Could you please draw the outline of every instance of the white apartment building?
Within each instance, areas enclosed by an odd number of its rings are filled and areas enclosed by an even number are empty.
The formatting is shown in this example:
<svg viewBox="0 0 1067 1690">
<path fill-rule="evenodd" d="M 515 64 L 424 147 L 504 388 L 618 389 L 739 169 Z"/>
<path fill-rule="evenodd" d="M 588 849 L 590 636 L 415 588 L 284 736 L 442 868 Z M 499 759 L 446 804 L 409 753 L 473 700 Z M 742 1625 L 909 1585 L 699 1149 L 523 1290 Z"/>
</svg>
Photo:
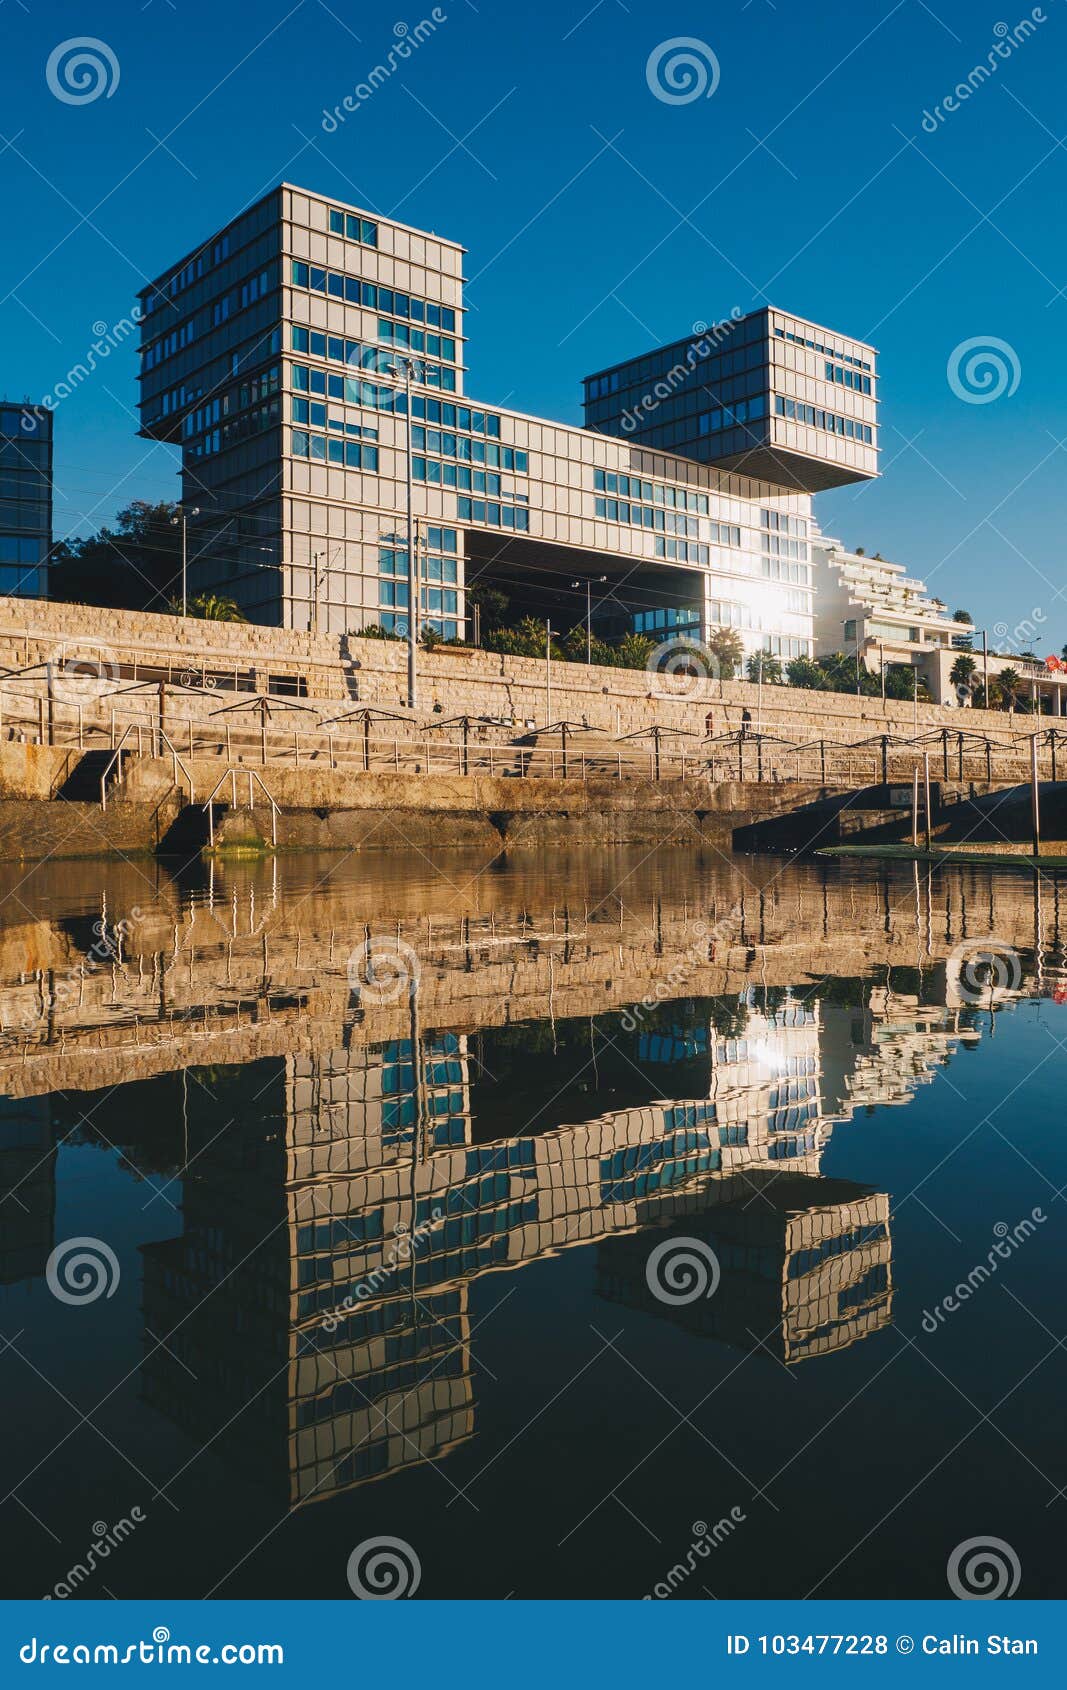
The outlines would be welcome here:
<svg viewBox="0 0 1067 1690">
<path fill-rule="evenodd" d="M 972 702 L 971 687 L 954 682 L 951 675 L 960 653 L 969 653 L 975 661 L 974 682 L 981 684 L 1010 668 L 1017 672 L 1032 703 L 1047 703 L 1053 714 L 1066 714 L 1067 672 L 1023 659 L 1019 654 L 990 651 L 987 635 L 969 623 L 957 621 L 942 600 L 930 595 L 924 581 L 909 575 L 904 565 L 848 549 L 835 539 L 821 535 L 812 545 L 812 580 L 815 608 L 814 632 L 816 655 L 855 654 L 867 669 L 878 674 L 885 665 L 900 664 L 914 667 L 935 703 L 967 708 Z"/>
<path fill-rule="evenodd" d="M 642 631 L 664 638 L 735 627 L 748 651 L 766 649 L 785 659 L 814 653 L 812 492 L 877 474 L 875 352 L 870 348 L 767 307 L 587 380 L 587 427 L 573 427 L 467 398 L 463 248 L 454 242 L 283 183 L 168 268 L 142 293 L 141 433 L 181 446 L 182 503 L 188 515 L 190 590 L 230 595 L 254 622 L 344 634 L 372 625 L 405 633 L 409 617 L 406 503 L 410 455 L 419 580 L 417 625 L 453 639 L 472 633 L 465 592 L 474 582 L 502 587 L 516 608 L 572 625 L 585 617 L 588 582 L 597 632 Z"/>
</svg>

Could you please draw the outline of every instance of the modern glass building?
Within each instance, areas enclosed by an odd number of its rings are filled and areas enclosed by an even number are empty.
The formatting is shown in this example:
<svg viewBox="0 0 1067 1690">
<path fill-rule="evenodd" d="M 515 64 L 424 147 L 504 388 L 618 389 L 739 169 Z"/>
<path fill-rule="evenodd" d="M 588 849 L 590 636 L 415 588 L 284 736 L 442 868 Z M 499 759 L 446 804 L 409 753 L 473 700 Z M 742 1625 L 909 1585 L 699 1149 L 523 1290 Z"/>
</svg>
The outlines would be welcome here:
<svg viewBox="0 0 1067 1690">
<path fill-rule="evenodd" d="M 474 401 L 465 395 L 464 249 L 453 242 L 284 183 L 162 273 L 142 294 L 141 432 L 181 447 L 182 498 L 189 512 L 190 590 L 229 594 L 253 621 L 343 635 L 371 625 L 406 633 L 409 615 L 406 543 L 407 430 L 404 360 L 412 360 L 411 453 L 420 579 L 417 621 L 449 638 L 471 633 L 465 590 L 474 583 L 502 586 L 516 609 L 581 621 L 590 582 L 605 631 L 631 627 L 664 639 L 736 627 L 747 650 L 762 648 L 786 658 L 813 653 L 811 489 L 876 473 L 872 352 L 778 313 L 761 312 L 736 324 L 737 345 L 716 359 L 752 358 L 751 377 L 766 414 L 745 413 L 744 428 L 760 423 L 760 438 L 738 435 L 740 398 L 731 387 L 700 393 L 692 383 L 629 431 L 622 412 L 639 401 L 645 360 L 600 394 L 600 377 L 588 381 L 589 427 L 575 427 Z M 670 373 L 674 348 L 650 356 Z"/>
<path fill-rule="evenodd" d="M 876 351 L 871 347 L 769 307 L 709 328 L 584 379 L 586 427 L 811 492 L 877 476 Z"/>
<path fill-rule="evenodd" d="M 52 543 L 52 415 L 36 406 L 0 401 L 0 594 L 39 597 L 47 595 L 47 565 Z"/>
</svg>

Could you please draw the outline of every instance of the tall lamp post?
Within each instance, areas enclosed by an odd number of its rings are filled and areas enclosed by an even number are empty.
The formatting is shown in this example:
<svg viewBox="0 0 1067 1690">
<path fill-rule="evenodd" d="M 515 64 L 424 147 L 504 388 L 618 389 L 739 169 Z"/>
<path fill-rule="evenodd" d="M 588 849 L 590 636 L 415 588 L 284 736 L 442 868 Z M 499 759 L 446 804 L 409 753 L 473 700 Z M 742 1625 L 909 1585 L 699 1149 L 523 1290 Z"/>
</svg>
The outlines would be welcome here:
<svg viewBox="0 0 1067 1690">
<path fill-rule="evenodd" d="M 417 707 L 417 631 L 419 600 L 419 586 L 417 564 L 417 552 L 413 510 L 412 431 L 412 391 L 416 368 L 421 372 L 420 379 L 424 379 L 424 368 L 419 360 L 401 356 L 394 358 L 391 368 L 395 375 L 403 374 L 406 400 L 405 408 L 406 506 L 409 608 L 408 621 L 408 706 L 413 709 Z"/>
<path fill-rule="evenodd" d="M 607 582 L 607 576 L 603 574 L 595 578 L 587 578 L 584 583 L 586 591 L 587 610 L 586 617 L 586 631 L 587 665 L 591 663 L 592 634 L 591 629 L 591 587 L 593 579 L 599 584 Z M 580 588 L 583 583 L 579 578 L 571 581 L 572 589 Z"/>
<path fill-rule="evenodd" d="M 200 512 L 199 507 L 194 507 L 188 511 L 181 509 L 178 515 L 171 518 L 171 526 L 180 526 L 181 530 L 182 562 L 181 572 L 182 594 L 182 615 L 184 619 L 187 615 L 187 534 L 188 520 L 199 516 Z"/>
</svg>

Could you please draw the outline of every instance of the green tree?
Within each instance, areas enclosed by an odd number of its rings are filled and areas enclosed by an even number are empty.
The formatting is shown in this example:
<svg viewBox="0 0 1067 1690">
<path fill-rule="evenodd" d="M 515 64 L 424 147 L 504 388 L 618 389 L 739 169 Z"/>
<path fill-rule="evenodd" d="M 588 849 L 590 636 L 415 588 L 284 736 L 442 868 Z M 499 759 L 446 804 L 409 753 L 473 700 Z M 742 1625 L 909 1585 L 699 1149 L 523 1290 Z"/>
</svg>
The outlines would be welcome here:
<svg viewBox="0 0 1067 1690">
<path fill-rule="evenodd" d="M 1011 712 L 1017 708 L 1019 702 L 1018 695 L 1023 684 L 1022 678 L 1018 671 L 1011 667 L 1006 667 L 1000 671 L 996 677 L 996 687 L 1004 708 Z"/>
<path fill-rule="evenodd" d="M 761 677 L 765 684 L 778 685 L 783 684 L 783 671 L 780 659 L 768 652 L 762 650 L 749 654 L 746 665 L 746 673 L 749 680 L 757 683 Z"/>
<path fill-rule="evenodd" d="M 544 658 L 546 654 L 546 630 L 544 621 L 528 614 L 512 627 L 499 627 L 483 640 L 486 649 L 506 655 L 536 658 Z M 557 640 L 552 640 L 552 656 L 562 661 L 566 661 L 566 654 Z"/>
<path fill-rule="evenodd" d="M 615 660 L 618 667 L 635 670 L 645 669 L 655 648 L 655 643 L 650 637 L 630 631 L 626 633 L 614 648 Z"/>
<path fill-rule="evenodd" d="M 966 653 L 961 653 L 955 660 L 950 671 L 949 679 L 952 684 L 956 686 L 966 687 L 973 691 L 973 682 L 977 667 L 975 659 Z"/>
<path fill-rule="evenodd" d="M 732 680 L 740 669 L 744 654 L 743 642 L 735 630 L 727 628 L 719 628 L 712 631 L 706 642 L 707 649 L 715 659 L 719 667 L 719 675 L 722 680 Z"/>
<path fill-rule="evenodd" d="M 476 583 L 468 589 L 466 596 L 469 614 L 476 606 L 480 613 L 480 630 L 483 643 L 487 635 L 505 625 L 507 613 L 510 602 L 508 595 L 501 590 L 485 583 Z"/>
<path fill-rule="evenodd" d="M 181 529 L 173 523 L 178 507 L 172 503 L 137 500 L 118 512 L 113 526 L 104 526 L 88 537 L 61 542 L 52 549 L 49 594 L 53 600 L 113 608 L 165 612 L 181 585 Z"/>
<path fill-rule="evenodd" d="M 212 593 L 202 593 L 188 599 L 187 612 L 189 617 L 199 619 L 233 623 L 245 623 L 247 619 L 232 598 Z M 181 614 L 181 599 L 176 599 L 171 602 L 170 608 L 174 614 Z"/>
<path fill-rule="evenodd" d="M 826 690 L 826 676 L 819 662 L 807 656 L 801 656 L 790 660 L 786 665 L 785 674 L 791 685 L 809 690 Z"/>
</svg>

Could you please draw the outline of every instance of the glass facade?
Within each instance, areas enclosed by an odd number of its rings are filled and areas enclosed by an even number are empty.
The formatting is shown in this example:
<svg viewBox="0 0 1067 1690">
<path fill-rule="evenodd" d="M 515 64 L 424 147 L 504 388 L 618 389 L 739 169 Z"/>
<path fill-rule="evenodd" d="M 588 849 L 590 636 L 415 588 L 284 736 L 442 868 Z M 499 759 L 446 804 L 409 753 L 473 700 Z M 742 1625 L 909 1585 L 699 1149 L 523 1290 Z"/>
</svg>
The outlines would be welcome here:
<svg viewBox="0 0 1067 1690">
<path fill-rule="evenodd" d="M 47 562 L 52 542 L 52 414 L 37 407 L 0 402 L 0 594 L 24 596 L 45 596 L 47 589 Z"/>
</svg>

